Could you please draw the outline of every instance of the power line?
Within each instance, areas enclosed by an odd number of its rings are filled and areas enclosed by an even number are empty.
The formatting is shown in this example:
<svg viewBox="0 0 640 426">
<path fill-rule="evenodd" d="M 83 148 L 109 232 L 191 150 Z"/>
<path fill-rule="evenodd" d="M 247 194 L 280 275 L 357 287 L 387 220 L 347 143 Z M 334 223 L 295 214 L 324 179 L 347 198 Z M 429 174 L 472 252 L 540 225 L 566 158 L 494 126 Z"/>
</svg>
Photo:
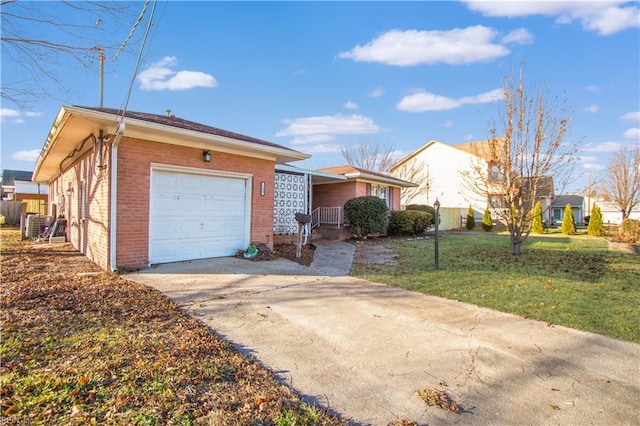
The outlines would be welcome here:
<svg viewBox="0 0 640 426">
<path fill-rule="evenodd" d="M 147 0 L 144 5 L 142 10 L 139 16 L 132 27 L 129 34 L 122 43 L 118 50 L 115 54 L 111 61 L 114 62 L 116 61 L 119 55 L 124 49 L 133 35 L 137 28 L 139 24 L 142 20 L 149 4 L 151 0 Z"/>
</svg>

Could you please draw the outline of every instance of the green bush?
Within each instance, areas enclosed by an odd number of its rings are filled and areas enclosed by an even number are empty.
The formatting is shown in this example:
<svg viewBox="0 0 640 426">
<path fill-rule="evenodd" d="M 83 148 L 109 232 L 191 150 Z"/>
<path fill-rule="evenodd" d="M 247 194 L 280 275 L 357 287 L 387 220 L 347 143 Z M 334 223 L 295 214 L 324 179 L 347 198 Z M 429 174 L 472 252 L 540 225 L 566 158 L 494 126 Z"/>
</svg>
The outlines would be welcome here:
<svg viewBox="0 0 640 426">
<path fill-rule="evenodd" d="M 431 220 L 428 227 L 430 227 L 434 226 L 435 220 L 435 209 L 433 206 L 421 204 L 410 204 L 405 207 L 406 210 L 410 210 L 428 212 L 431 216 Z"/>
<path fill-rule="evenodd" d="M 385 201 L 379 197 L 373 196 L 357 197 L 347 201 L 344 206 L 345 219 L 349 222 L 351 234 L 356 238 L 364 238 L 371 234 L 384 232 L 386 226 L 388 209 Z"/>
<path fill-rule="evenodd" d="M 576 232 L 576 227 L 575 220 L 573 216 L 571 205 L 567 204 L 565 208 L 564 216 L 561 228 L 562 234 L 567 235 L 574 235 Z"/>
<path fill-rule="evenodd" d="M 532 233 L 536 234 L 540 234 L 544 233 L 544 229 L 542 209 L 540 202 L 539 201 L 535 203 L 534 210 L 533 209 Z"/>
<path fill-rule="evenodd" d="M 588 223 L 587 230 L 588 235 L 595 236 L 605 236 L 605 230 L 601 210 L 597 204 L 594 204 L 593 208 L 589 217 Z"/>
<path fill-rule="evenodd" d="M 473 230 L 475 227 L 475 218 L 474 211 L 471 205 L 470 205 L 468 209 L 467 215 L 466 228 L 468 230 Z"/>
<path fill-rule="evenodd" d="M 387 233 L 391 236 L 419 236 L 424 235 L 434 221 L 433 215 L 425 211 L 413 210 L 405 210 L 403 211 L 396 211 L 391 213 L 387 229 Z"/>
<path fill-rule="evenodd" d="M 484 231 L 488 232 L 492 230 L 493 226 L 493 224 L 490 212 L 488 208 L 484 212 L 482 220 L 482 227 Z"/>
</svg>

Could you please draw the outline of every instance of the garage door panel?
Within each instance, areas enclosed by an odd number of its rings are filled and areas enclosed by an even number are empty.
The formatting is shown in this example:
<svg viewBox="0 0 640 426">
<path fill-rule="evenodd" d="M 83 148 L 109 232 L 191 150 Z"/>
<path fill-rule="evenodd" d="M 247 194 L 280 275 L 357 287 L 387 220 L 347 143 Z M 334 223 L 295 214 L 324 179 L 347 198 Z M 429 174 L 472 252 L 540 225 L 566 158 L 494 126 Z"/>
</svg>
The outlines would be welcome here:
<svg viewBox="0 0 640 426">
<path fill-rule="evenodd" d="M 150 231 L 149 263 L 159 263 L 202 258 L 226 256 L 232 255 L 248 243 L 247 209 L 246 180 L 242 178 L 236 178 L 153 170 L 149 227 Z"/>
</svg>

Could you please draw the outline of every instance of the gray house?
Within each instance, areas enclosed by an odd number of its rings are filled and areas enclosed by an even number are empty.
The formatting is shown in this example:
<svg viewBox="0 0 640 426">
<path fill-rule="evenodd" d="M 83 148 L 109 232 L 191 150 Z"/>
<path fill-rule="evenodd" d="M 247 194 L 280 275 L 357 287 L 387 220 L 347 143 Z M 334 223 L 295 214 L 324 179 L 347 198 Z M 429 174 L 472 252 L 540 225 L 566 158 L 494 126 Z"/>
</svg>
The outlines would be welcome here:
<svg viewBox="0 0 640 426">
<path fill-rule="evenodd" d="M 563 222 L 565 209 L 567 204 L 571 204 L 572 213 L 576 224 L 580 225 L 584 223 L 584 197 L 579 195 L 562 195 L 554 198 L 551 204 L 551 216 L 553 223 L 557 224 Z"/>
</svg>

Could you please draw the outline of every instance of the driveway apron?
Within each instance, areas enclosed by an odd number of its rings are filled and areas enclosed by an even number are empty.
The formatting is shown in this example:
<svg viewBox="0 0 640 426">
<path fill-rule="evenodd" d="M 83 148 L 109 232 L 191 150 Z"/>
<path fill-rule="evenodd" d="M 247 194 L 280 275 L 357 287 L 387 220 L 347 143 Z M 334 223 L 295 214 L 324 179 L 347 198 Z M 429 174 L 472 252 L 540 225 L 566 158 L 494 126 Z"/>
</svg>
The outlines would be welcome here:
<svg viewBox="0 0 640 426">
<path fill-rule="evenodd" d="M 347 277 L 355 249 L 350 243 L 318 243 L 313 264 L 308 268 L 283 259 L 267 262 L 254 262 L 233 258 L 210 259 L 161 265 L 126 277 L 157 288 L 243 351 L 256 358 L 308 401 L 329 408 L 355 424 L 385 425 L 395 420 L 410 419 L 421 424 L 508 425 L 585 425 L 640 424 L 640 345 L 523 318 L 467 304 Z M 447 392 L 461 407 L 458 414 L 424 403 L 417 394 L 420 388 Z"/>
</svg>

